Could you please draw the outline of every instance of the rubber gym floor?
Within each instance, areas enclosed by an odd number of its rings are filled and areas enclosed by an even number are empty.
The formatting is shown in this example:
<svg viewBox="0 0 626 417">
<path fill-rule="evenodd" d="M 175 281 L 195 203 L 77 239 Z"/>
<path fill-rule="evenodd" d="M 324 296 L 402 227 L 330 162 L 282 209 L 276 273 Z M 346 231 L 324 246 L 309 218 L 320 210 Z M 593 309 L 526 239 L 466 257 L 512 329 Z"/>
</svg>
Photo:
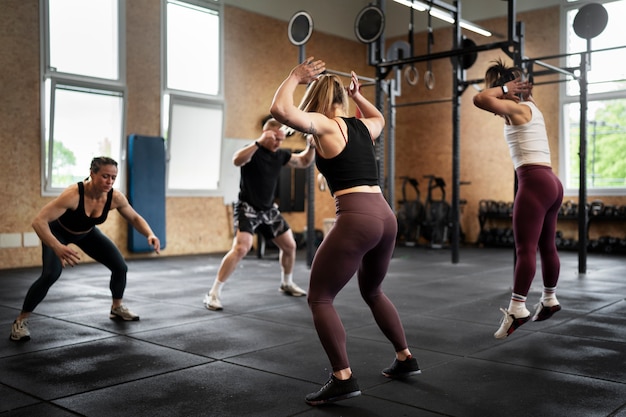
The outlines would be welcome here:
<svg viewBox="0 0 626 417">
<path fill-rule="evenodd" d="M 626 416 L 626 264 L 624 256 L 589 254 L 586 275 L 578 274 L 578 253 L 561 252 L 562 266 L 558 294 L 563 310 L 545 322 L 528 322 L 503 342 L 493 338 L 511 291 L 513 260 L 512 249 L 460 248 L 460 262 L 453 265 L 449 249 L 397 247 L 383 289 L 397 306 L 404 324 L 410 347 L 423 373 L 408 380 L 388 380 L 380 371 L 393 361 L 393 350 L 376 326 L 358 292 L 355 278 L 340 294 L 335 302 L 346 328 L 352 369 L 362 391 L 362 396 L 320 407 L 307 406 L 303 396 L 320 388 L 329 376 L 328 362 L 314 330 L 306 300 L 280 294 L 277 255 L 269 250 L 261 260 L 252 253 L 242 261 L 222 292 L 223 312 L 206 311 L 201 300 L 215 277 L 221 255 L 206 255 L 130 260 L 125 303 L 142 318 L 136 323 L 109 320 L 108 269 L 89 262 L 66 270 L 30 319 L 31 341 L 17 343 L 9 340 L 10 325 L 19 311 L 25 292 L 40 272 L 39 268 L 0 270 L 0 324 L 6 333 L 0 345 L 0 414 L 4 416 L 269 416 L 352 416 L 356 417 L 437 416 Z M 304 288 L 309 283 L 305 252 L 298 253 L 294 280 Z M 540 268 L 527 304 L 537 303 L 541 289 Z"/>
</svg>

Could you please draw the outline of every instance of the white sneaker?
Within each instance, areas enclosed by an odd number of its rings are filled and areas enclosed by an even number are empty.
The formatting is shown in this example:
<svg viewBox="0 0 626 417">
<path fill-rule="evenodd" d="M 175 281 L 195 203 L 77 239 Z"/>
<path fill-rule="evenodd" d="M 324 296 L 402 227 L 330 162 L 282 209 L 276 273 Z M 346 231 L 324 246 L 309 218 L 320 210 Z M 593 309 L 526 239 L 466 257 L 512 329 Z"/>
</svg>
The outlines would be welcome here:
<svg viewBox="0 0 626 417">
<path fill-rule="evenodd" d="M 294 283 L 290 283 L 292 284 L 281 284 L 279 291 L 280 291 L 288 295 L 294 296 L 295 297 L 306 296 L 307 292 Z"/>
<path fill-rule="evenodd" d="M 25 320 L 15 320 L 12 325 L 12 331 L 11 329 L 10 339 L 14 341 L 26 341 L 30 340 L 30 333 L 28 327 L 28 321 L 24 319 Z"/>
<path fill-rule="evenodd" d="M 222 305 L 219 298 L 217 294 L 213 293 L 208 293 L 206 294 L 205 294 L 203 302 L 206 308 L 213 311 L 218 311 L 223 309 Z"/>
<path fill-rule="evenodd" d="M 139 321 L 140 317 L 136 314 L 129 310 L 126 305 L 123 304 L 115 308 L 112 308 L 110 312 L 110 319 L 120 319 L 126 321 Z"/>
<path fill-rule="evenodd" d="M 504 315 L 501 322 L 500 328 L 493 334 L 496 339 L 503 339 L 507 337 L 515 331 L 519 327 L 529 321 L 531 317 L 529 311 L 527 316 L 519 318 L 516 317 L 506 309 L 500 308 L 500 310 Z"/>
</svg>

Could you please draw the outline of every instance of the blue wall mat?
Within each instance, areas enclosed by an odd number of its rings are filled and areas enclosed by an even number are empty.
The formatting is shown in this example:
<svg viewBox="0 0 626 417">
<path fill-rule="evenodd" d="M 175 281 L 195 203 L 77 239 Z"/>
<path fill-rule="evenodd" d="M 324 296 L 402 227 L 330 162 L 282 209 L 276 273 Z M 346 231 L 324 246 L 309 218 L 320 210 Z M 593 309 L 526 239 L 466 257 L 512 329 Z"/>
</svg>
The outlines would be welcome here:
<svg viewBox="0 0 626 417">
<path fill-rule="evenodd" d="M 165 211 L 166 205 L 165 197 L 166 185 L 166 160 L 164 139 L 160 137 L 153 137 L 131 134 L 128 138 L 128 200 L 137 212 L 148 222 L 156 236 L 160 239 L 161 249 L 166 247 L 166 215 Z M 132 252 L 149 252 L 153 250 L 148 243 L 146 238 L 129 225 L 128 236 L 128 249 Z"/>
</svg>

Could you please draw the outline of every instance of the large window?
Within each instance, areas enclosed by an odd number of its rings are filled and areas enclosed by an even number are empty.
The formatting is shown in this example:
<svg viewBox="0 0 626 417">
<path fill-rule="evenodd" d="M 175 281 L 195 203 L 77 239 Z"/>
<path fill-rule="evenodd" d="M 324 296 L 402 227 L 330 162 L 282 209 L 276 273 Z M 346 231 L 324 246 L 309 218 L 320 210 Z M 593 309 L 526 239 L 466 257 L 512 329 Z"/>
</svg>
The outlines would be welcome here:
<svg viewBox="0 0 626 417">
<path fill-rule="evenodd" d="M 587 74 L 588 83 L 587 139 L 586 167 L 587 187 L 591 195 L 624 195 L 626 191 L 626 69 L 621 63 L 626 61 L 626 43 L 622 34 L 622 23 L 619 16 L 626 16 L 626 0 L 613 0 L 601 2 L 608 13 L 608 24 L 602 33 L 591 40 L 590 69 Z M 571 80 L 565 84 L 563 100 L 563 142 L 561 148 L 561 173 L 567 190 L 572 193 L 580 187 L 580 161 L 579 156 L 580 134 L 580 88 L 578 80 Z M 581 3 L 566 11 L 565 37 L 568 56 L 565 65 L 570 68 L 579 68 L 581 61 L 581 53 L 587 50 L 587 40 L 578 37 L 573 28 L 573 23 Z"/>
<path fill-rule="evenodd" d="M 44 194 L 55 194 L 72 183 L 82 180 L 88 175 L 91 159 L 96 156 L 109 156 L 118 161 L 120 169 L 116 186 L 124 187 L 124 165 L 121 160 L 124 133 L 125 79 L 123 60 L 124 54 L 122 31 L 124 13 L 122 0 L 41 0 L 43 14 L 42 71 L 44 81 L 42 85 L 42 130 L 43 158 L 42 181 Z"/>
<path fill-rule="evenodd" d="M 168 158 L 168 195 L 217 195 L 219 191 L 219 178 L 223 131 L 222 23 L 222 2 L 215 0 L 163 0 L 164 20 L 164 45 L 163 130 L 166 139 Z"/>
</svg>

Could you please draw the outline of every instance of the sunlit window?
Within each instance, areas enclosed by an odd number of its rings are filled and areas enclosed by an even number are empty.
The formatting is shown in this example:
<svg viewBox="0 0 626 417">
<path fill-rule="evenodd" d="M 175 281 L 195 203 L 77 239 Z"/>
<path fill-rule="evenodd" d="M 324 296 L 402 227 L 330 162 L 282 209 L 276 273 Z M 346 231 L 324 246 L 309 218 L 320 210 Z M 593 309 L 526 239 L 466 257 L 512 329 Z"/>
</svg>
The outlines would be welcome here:
<svg viewBox="0 0 626 417">
<path fill-rule="evenodd" d="M 118 41 L 118 7 L 117 0 L 49 0 L 49 38 L 50 70 L 65 73 L 110 79 L 115 80 L 119 78 Z"/>
<path fill-rule="evenodd" d="M 123 11 L 121 0 L 46 0 L 42 2 L 44 9 L 44 39 L 43 46 L 45 59 L 43 65 L 44 82 L 42 87 L 43 117 L 42 147 L 44 152 L 42 175 L 43 193 L 56 194 L 71 184 L 82 180 L 88 176 L 91 159 L 97 156 L 108 156 L 118 161 L 119 167 L 116 188 L 124 188 L 124 165 L 121 160 L 124 134 L 124 75 L 121 58 L 123 54 L 121 38 L 120 21 Z"/>
<path fill-rule="evenodd" d="M 46 131 L 46 143 L 49 147 L 48 176 L 50 188 L 64 188 L 68 185 L 82 180 L 88 176 L 91 159 L 96 156 L 106 155 L 120 162 L 120 128 L 122 124 L 123 112 L 123 99 L 121 94 L 108 91 L 85 90 L 71 86 L 57 85 L 54 89 L 54 123 L 48 123 Z M 50 114 L 50 106 L 46 112 Z"/>
<path fill-rule="evenodd" d="M 588 86 L 588 110 L 586 116 L 587 120 L 586 185 L 590 194 L 623 195 L 626 190 L 626 69 L 621 63 L 626 61 L 626 50 L 621 19 L 615 17 L 626 15 L 626 0 L 600 2 L 608 13 L 608 24 L 602 33 L 590 41 L 590 68 L 587 74 Z M 578 190 L 580 182 L 580 85 L 576 79 L 567 82 L 563 105 L 564 138 L 562 154 L 564 158 L 561 165 L 563 170 L 566 188 L 570 190 Z M 581 63 L 581 53 L 588 50 L 587 40 L 579 37 L 574 31 L 573 24 L 579 8 L 567 10 L 566 40 L 568 57 L 566 61 L 569 68 L 578 68 Z"/>
<path fill-rule="evenodd" d="M 179 1 L 167 1 L 167 88 L 172 89 L 211 95 L 219 94 L 220 66 L 220 20 L 218 12 L 214 10 Z"/>
<path fill-rule="evenodd" d="M 221 22 L 222 8 L 220 2 L 209 0 L 162 0 L 166 12 L 164 28 L 166 41 L 164 42 L 165 70 L 163 93 L 163 130 L 166 140 L 168 156 L 167 176 L 168 195 L 217 195 L 220 191 L 219 179 L 223 133 L 222 36 Z"/>
</svg>

